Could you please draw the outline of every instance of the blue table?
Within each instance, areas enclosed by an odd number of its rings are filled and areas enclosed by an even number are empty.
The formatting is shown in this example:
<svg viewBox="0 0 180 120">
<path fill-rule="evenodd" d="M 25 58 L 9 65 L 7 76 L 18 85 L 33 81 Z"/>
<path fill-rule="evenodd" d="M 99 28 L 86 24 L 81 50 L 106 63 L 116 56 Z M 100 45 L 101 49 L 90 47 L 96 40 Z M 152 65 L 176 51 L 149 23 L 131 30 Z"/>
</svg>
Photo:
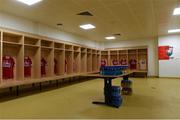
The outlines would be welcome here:
<svg viewBox="0 0 180 120">
<path fill-rule="evenodd" d="M 130 74 L 134 73 L 132 72 L 128 72 L 121 75 L 113 76 L 106 75 L 94 74 L 88 74 L 83 76 L 89 77 L 102 78 L 104 79 L 104 89 L 105 101 L 103 102 L 98 101 L 94 101 L 91 103 L 96 104 L 106 105 L 118 108 L 120 106 L 115 106 L 111 104 L 112 99 L 111 95 L 112 97 L 112 80 L 116 78 L 122 77 L 124 77 L 122 78 L 127 80 Z"/>
</svg>

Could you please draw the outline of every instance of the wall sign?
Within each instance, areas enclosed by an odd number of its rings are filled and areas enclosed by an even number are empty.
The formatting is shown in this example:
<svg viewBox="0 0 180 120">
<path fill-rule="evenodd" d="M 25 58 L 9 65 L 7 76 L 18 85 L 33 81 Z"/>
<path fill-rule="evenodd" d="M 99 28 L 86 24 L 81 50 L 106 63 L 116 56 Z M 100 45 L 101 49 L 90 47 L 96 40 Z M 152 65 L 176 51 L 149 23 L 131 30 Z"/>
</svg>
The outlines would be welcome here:
<svg viewBox="0 0 180 120">
<path fill-rule="evenodd" d="M 158 51 L 159 56 L 159 60 L 167 60 L 174 59 L 173 54 L 173 47 L 171 46 L 159 46 Z"/>
</svg>

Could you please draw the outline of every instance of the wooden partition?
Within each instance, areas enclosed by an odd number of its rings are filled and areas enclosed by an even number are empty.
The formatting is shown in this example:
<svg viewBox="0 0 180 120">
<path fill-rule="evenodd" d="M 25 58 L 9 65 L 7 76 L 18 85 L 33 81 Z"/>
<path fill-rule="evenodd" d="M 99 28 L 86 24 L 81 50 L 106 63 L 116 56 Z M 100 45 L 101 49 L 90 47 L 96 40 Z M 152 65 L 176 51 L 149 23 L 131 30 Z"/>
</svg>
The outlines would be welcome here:
<svg viewBox="0 0 180 120">
<path fill-rule="evenodd" d="M 92 49 L 87 49 L 87 72 L 91 72 L 92 70 Z"/>
<path fill-rule="evenodd" d="M 92 71 L 97 71 L 97 67 L 98 63 L 97 58 L 98 60 L 97 54 L 97 50 L 92 50 Z"/>
<path fill-rule="evenodd" d="M 74 56 L 73 51 L 73 46 L 71 45 L 65 45 L 65 74 L 72 74 L 73 72 L 73 57 L 74 59 L 73 54 Z"/>
<path fill-rule="evenodd" d="M 65 63 L 64 65 L 65 59 L 65 44 L 63 43 L 59 43 L 55 42 L 54 45 L 54 74 L 55 76 L 64 75 L 65 71 Z"/>
<path fill-rule="evenodd" d="M 110 61 L 109 57 L 110 58 L 108 49 L 107 51 L 101 51 L 101 62 L 105 62 L 106 67 L 107 66 L 110 65 Z"/>
<path fill-rule="evenodd" d="M 51 80 L 55 80 L 68 77 L 69 76 L 75 76 L 77 75 L 98 72 L 100 68 L 102 60 L 106 60 L 106 65 L 112 65 L 112 60 L 116 60 L 120 62 L 123 59 L 127 59 L 126 63 L 130 66 L 130 60 L 135 59 L 137 63 L 135 70 L 142 71 L 148 71 L 148 60 L 147 47 L 127 48 L 119 49 L 113 50 L 115 49 L 108 49 L 103 51 L 91 48 L 87 48 L 86 46 L 82 46 L 70 43 L 66 43 L 58 40 L 55 40 L 41 36 L 32 35 L 27 33 L 23 33 L 4 29 L 0 29 L 0 47 L 1 45 L 0 54 L 0 87 L 5 84 L 7 86 L 12 83 L 13 86 L 15 81 L 15 85 L 22 84 L 26 84 L 26 81 L 32 81 L 32 83 L 35 81 Z M 29 68 L 26 68 L 27 63 L 24 60 L 28 58 L 30 61 Z M 9 60 L 13 68 L 5 70 L 9 64 Z M 7 70 L 12 73 L 10 77 L 6 75 Z M 28 75 L 25 73 L 31 73 Z M 44 64 L 44 67 L 41 66 Z"/>
<path fill-rule="evenodd" d="M 119 54 L 117 50 L 110 50 L 110 64 L 111 66 L 115 65 L 116 62 L 118 62 L 119 56 Z"/>
<path fill-rule="evenodd" d="M 128 65 L 129 64 L 128 59 L 128 50 L 121 50 L 117 51 L 119 52 L 119 64 L 122 65 Z"/>
<path fill-rule="evenodd" d="M 101 51 L 99 50 L 97 50 L 97 64 L 96 71 L 99 71 L 101 66 Z"/>
<path fill-rule="evenodd" d="M 138 59 L 139 63 L 138 61 L 139 65 L 138 63 L 138 69 L 142 71 L 147 71 L 148 69 L 148 63 L 147 65 L 148 61 L 147 49 L 138 49 Z"/>
<path fill-rule="evenodd" d="M 69 43 L 67 43 L 57 40 L 55 40 L 41 36 L 9 30 L 4 29 L 0 29 L 0 88 L 4 88 L 4 86 L 11 86 L 22 85 L 36 82 L 37 81 L 41 81 L 55 80 L 72 76 L 89 73 L 98 72 L 100 67 L 101 51 L 96 49 L 88 48 L 87 47 Z M 6 77 L 7 71 L 12 73 L 10 77 Z M 12 68 L 7 65 L 9 65 L 9 61 Z"/>
<path fill-rule="evenodd" d="M 23 41 L 23 36 L 19 34 L 16 34 L 8 32 L 3 32 L 2 45 L 2 55 L 4 59 L 8 59 L 4 62 L 2 63 L 4 67 L 5 66 L 9 66 L 9 62 L 11 63 L 13 67 L 11 70 L 12 70 L 12 75 L 8 76 L 7 75 L 9 71 L 7 70 L 5 70 L 5 71 L 2 78 L 4 82 L 5 80 L 6 82 L 12 80 L 22 80 L 24 77 L 23 70 L 24 72 L 24 56 L 23 58 L 24 54 L 24 52 L 23 48 L 24 50 Z M 6 61 L 7 61 L 8 61 L 7 63 Z"/>
<path fill-rule="evenodd" d="M 54 55 L 53 42 L 49 40 L 41 40 L 41 65 L 43 64 L 42 61 L 44 59 L 46 63 L 45 68 L 45 74 L 42 74 L 42 65 L 41 68 L 41 77 L 52 77 L 54 74 L 54 68 L 53 70 L 54 64 Z"/>
<path fill-rule="evenodd" d="M 131 66 L 131 61 L 134 60 L 135 62 L 138 62 L 137 49 L 132 49 L 134 50 L 128 50 L 128 65 Z M 131 71 L 132 70 L 137 70 L 138 68 L 138 64 L 136 63 L 136 66 L 131 68 L 130 66 Z"/>
<path fill-rule="evenodd" d="M 80 68 L 81 66 L 80 65 L 81 61 L 80 63 L 81 59 L 81 48 L 78 46 L 74 46 L 74 53 L 73 57 L 74 55 L 73 64 L 73 73 L 80 73 L 81 69 Z"/>
<path fill-rule="evenodd" d="M 101 59 L 108 59 L 107 55 L 108 52 L 107 51 L 109 51 L 110 56 L 109 54 L 108 56 L 111 58 L 109 58 L 111 62 L 110 65 L 114 65 L 112 64 L 112 60 L 116 60 L 116 58 L 119 62 L 118 66 L 119 65 L 128 65 L 130 70 L 141 73 L 146 73 L 147 75 L 148 67 L 148 60 L 147 47 L 145 46 L 139 46 L 141 47 L 127 48 L 111 49 L 109 49 L 106 51 L 101 51 Z"/>
<path fill-rule="evenodd" d="M 2 56 L 2 42 L 3 34 L 1 30 L 0 31 L 0 56 Z M 2 82 L 2 68 L 1 70 L 2 66 L 2 57 L 0 57 L 0 85 Z"/>
<path fill-rule="evenodd" d="M 27 76 L 26 74 L 26 70 L 25 69 L 27 68 L 24 68 L 24 78 L 27 79 L 36 79 L 41 77 L 40 72 L 41 71 L 40 66 L 41 65 L 40 61 L 41 57 L 40 59 L 41 52 L 40 45 L 40 40 L 37 38 L 30 36 L 25 36 L 24 39 L 24 59 L 29 58 L 30 58 L 32 63 L 31 67 L 32 66 L 30 70 L 31 71 L 31 75 Z"/>
<path fill-rule="evenodd" d="M 86 73 L 87 71 L 87 48 L 82 47 L 81 50 L 81 73 Z"/>
</svg>

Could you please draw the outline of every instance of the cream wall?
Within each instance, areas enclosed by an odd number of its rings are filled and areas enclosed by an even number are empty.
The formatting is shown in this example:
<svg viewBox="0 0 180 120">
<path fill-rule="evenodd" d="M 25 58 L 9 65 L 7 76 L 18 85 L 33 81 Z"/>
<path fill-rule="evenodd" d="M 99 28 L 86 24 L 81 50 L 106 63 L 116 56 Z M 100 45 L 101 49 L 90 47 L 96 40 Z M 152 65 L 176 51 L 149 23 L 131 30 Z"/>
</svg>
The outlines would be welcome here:
<svg viewBox="0 0 180 120">
<path fill-rule="evenodd" d="M 76 35 L 71 33 L 63 32 L 55 28 L 50 27 L 36 22 L 34 22 L 30 20 L 20 17 L 9 14 L 2 12 L 0 12 L 0 27 L 11 29 L 17 30 L 20 31 L 26 32 L 39 35 L 45 36 L 56 39 L 64 41 L 69 42 L 75 43 L 87 46 L 88 47 L 98 48 L 102 48 L 101 44 L 97 42 L 89 40 L 80 36 Z"/>
<path fill-rule="evenodd" d="M 180 35 L 170 35 L 166 36 L 163 36 L 159 37 L 159 46 L 172 46 L 174 48 L 173 53 L 173 55 L 174 59 L 166 60 L 160 60 L 159 63 L 159 76 L 162 77 L 180 77 Z"/>
<path fill-rule="evenodd" d="M 104 43 L 104 48 L 110 48 L 115 47 L 113 48 L 129 47 L 143 46 L 147 46 L 148 48 L 148 76 L 158 76 L 158 53 L 157 55 L 158 47 L 158 38 L 150 38 L 146 39 L 136 40 L 116 41 L 118 42 L 109 41 Z"/>
</svg>

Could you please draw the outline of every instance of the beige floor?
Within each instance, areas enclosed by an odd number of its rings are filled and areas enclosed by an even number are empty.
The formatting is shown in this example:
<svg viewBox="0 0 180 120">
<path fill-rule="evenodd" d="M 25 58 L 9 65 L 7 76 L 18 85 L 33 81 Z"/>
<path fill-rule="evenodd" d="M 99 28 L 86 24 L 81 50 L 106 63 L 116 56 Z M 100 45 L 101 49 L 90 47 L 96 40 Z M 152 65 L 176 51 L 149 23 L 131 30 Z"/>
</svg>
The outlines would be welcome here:
<svg viewBox="0 0 180 120">
<path fill-rule="evenodd" d="M 123 96 L 124 101 L 122 106 L 118 109 L 106 106 L 95 105 L 91 103 L 94 100 L 103 100 L 103 82 L 101 79 L 97 79 L 80 83 L 57 89 L 40 93 L 33 94 L 15 99 L 7 101 L 0 102 L 0 118 L 50 118 L 85 118 L 137 118 L 180 118 L 180 79 L 166 79 L 150 78 L 146 79 L 142 78 L 143 79 L 137 78 L 131 78 L 133 81 L 133 86 L 134 92 L 132 96 Z M 114 85 L 119 85 L 120 78 L 114 81 Z"/>
</svg>

